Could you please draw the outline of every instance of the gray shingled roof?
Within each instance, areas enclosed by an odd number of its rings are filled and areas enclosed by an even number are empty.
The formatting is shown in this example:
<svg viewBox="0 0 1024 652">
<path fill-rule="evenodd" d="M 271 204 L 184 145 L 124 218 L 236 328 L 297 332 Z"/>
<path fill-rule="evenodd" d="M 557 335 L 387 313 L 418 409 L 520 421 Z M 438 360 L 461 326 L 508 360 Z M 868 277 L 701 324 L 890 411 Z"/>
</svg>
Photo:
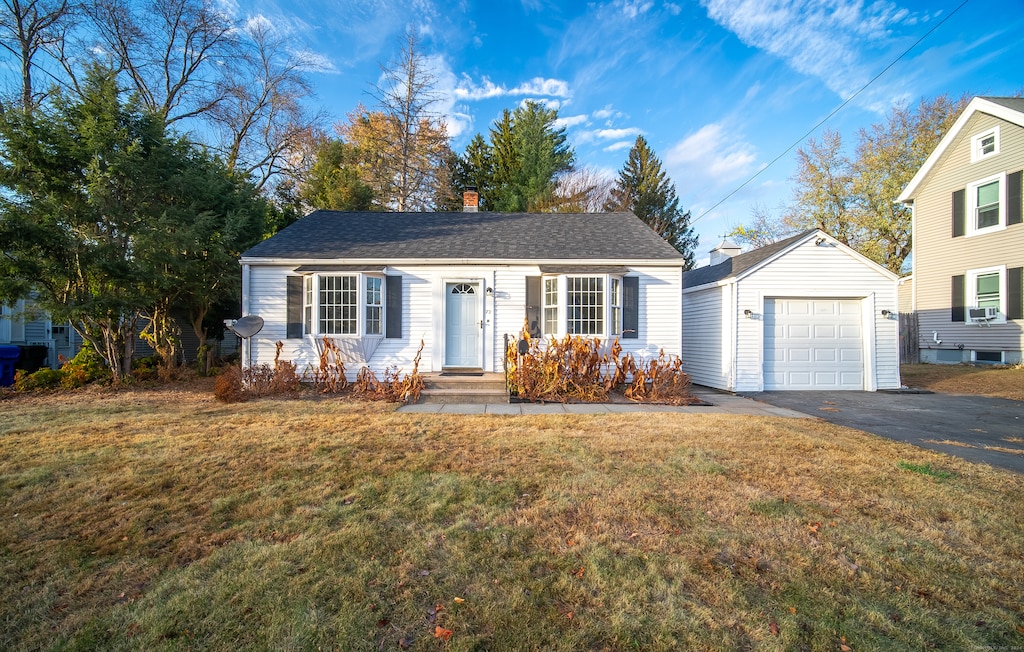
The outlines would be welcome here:
<svg viewBox="0 0 1024 652">
<path fill-rule="evenodd" d="M 417 259 L 460 260 L 574 260 L 600 261 L 655 260 L 682 266 L 685 258 L 632 213 L 547 214 L 472 212 L 410 213 L 348 212 L 317 210 L 243 253 L 242 258 L 267 258 L 329 260 L 389 261 Z"/>
<path fill-rule="evenodd" d="M 716 265 L 711 265 L 685 272 L 683 276 L 683 288 L 694 287 L 735 277 L 754 267 L 818 230 L 812 229 L 791 237 L 733 257 Z"/>
<path fill-rule="evenodd" d="M 1024 113 L 1024 98 L 1016 97 L 997 97 L 983 96 L 982 99 L 1001 105 L 1021 113 Z"/>
</svg>

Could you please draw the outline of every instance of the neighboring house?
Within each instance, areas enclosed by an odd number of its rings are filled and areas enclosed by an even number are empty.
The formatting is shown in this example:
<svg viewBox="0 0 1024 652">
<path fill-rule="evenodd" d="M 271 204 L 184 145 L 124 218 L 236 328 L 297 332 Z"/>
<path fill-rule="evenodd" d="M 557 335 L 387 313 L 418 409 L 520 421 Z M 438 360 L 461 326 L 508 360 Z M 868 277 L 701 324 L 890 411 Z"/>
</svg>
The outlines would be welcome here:
<svg viewBox="0 0 1024 652">
<path fill-rule="evenodd" d="M 11 305 L 0 305 L 0 345 L 7 344 L 25 346 L 46 346 L 47 354 L 41 361 L 44 366 L 58 368 L 60 359 L 71 359 L 81 346 L 81 339 L 68 323 L 52 323 L 48 313 L 36 307 L 32 299 L 22 299 Z"/>
<path fill-rule="evenodd" d="M 913 307 L 918 319 L 921 362 L 953 363 L 968 362 L 1016 363 L 1021 361 L 1024 321 L 1022 306 L 1022 272 L 1024 268 L 1024 225 L 1022 221 L 1022 170 L 1024 166 L 1024 98 L 974 97 L 897 200 L 913 206 Z"/>
<path fill-rule="evenodd" d="M 392 365 L 408 373 L 422 339 L 421 371 L 464 370 L 503 371 L 505 336 L 517 337 L 526 323 L 534 335 L 561 337 L 566 334 L 619 340 L 625 351 L 641 356 L 681 353 L 681 295 L 684 258 L 631 213 L 565 214 L 487 213 L 467 211 L 444 213 L 400 213 L 315 211 L 242 254 L 243 314 L 263 317 L 264 327 L 242 351 L 242 360 L 256 364 L 273 362 L 276 342 L 283 341 L 282 358 L 296 362 L 300 373 L 316 365 L 324 336 L 341 348 L 350 379 L 365 365 L 378 375 Z"/>
<path fill-rule="evenodd" d="M 726 241 L 712 250 L 711 265 L 684 273 L 683 308 L 683 367 L 695 383 L 737 392 L 776 390 L 872 390 L 900 388 L 897 307 L 897 276 L 821 231 L 812 230 L 746 253 Z"/>
</svg>

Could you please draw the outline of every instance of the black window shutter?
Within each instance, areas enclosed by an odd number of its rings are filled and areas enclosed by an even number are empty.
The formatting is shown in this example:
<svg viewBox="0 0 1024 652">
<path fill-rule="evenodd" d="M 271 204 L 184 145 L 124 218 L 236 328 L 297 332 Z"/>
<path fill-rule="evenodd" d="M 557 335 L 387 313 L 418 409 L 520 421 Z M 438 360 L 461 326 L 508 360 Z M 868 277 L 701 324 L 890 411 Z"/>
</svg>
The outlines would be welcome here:
<svg viewBox="0 0 1024 652">
<path fill-rule="evenodd" d="M 303 276 L 287 276 L 287 321 L 286 338 L 290 339 L 303 338 Z"/>
<path fill-rule="evenodd" d="M 386 304 L 385 307 L 386 315 L 385 338 L 402 338 L 403 297 L 402 276 L 396 275 L 387 275 L 385 279 Z"/>
<path fill-rule="evenodd" d="M 622 339 L 639 339 L 639 277 L 633 276 L 627 276 L 622 278 L 622 308 L 623 310 Z"/>
<path fill-rule="evenodd" d="M 526 276 L 525 281 L 526 299 L 525 318 L 529 331 L 531 337 L 538 337 L 542 335 L 540 321 L 542 297 L 542 277 L 538 276 Z"/>
<path fill-rule="evenodd" d="M 1016 267 L 1007 270 L 1008 277 L 1007 282 L 1008 293 L 1007 302 L 1007 318 L 1017 320 L 1024 319 L 1024 267 Z"/>
<path fill-rule="evenodd" d="M 1007 175 L 1007 201 L 1008 203 L 1006 212 L 1007 220 L 1007 225 L 1020 224 L 1022 221 L 1022 171 L 1018 171 Z"/>
<path fill-rule="evenodd" d="M 965 235 L 965 190 L 961 189 L 952 193 L 952 237 L 960 237 Z"/>
<path fill-rule="evenodd" d="M 965 322 L 965 275 L 952 276 L 951 291 L 951 322 Z"/>
</svg>

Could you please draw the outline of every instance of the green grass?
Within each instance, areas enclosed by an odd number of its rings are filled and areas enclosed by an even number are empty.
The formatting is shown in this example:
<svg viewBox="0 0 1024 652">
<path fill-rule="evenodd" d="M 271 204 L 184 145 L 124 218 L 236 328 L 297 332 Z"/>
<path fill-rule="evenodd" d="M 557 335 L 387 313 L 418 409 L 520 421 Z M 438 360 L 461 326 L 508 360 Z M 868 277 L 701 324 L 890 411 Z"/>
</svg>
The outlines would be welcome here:
<svg viewBox="0 0 1024 652">
<path fill-rule="evenodd" d="M 0 402 L 0 648 L 7 650 L 365 650 L 396 649 L 504 650 L 831 649 L 962 649 L 1022 646 L 1024 483 L 1018 476 L 811 420 L 660 414 L 516 417 L 397 414 L 388 406 L 330 401 L 261 401 L 226 407 L 202 393 L 134 391 L 115 393 L 92 392 Z M 920 467 L 950 474 L 941 483 L 904 463 L 911 456 Z M 454 632 L 447 643 L 434 636 L 437 626 Z"/>
<path fill-rule="evenodd" d="M 898 464 L 899 468 L 923 475 L 929 476 L 939 479 L 947 479 L 952 477 L 952 473 L 936 469 L 929 463 L 917 464 L 901 460 Z"/>
</svg>

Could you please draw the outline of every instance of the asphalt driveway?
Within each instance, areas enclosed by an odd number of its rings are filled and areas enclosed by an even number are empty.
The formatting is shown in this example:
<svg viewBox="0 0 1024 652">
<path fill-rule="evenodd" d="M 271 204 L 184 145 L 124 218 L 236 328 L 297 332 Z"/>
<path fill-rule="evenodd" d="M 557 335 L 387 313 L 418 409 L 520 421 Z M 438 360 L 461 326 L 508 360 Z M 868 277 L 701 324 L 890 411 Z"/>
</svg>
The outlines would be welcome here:
<svg viewBox="0 0 1024 652">
<path fill-rule="evenodd" d="M 794 391 L 749 393 L 743 395 L 771 405 L 790 409 L 831 422 L 973 461 L 1024 473 L 1024 402 L 982 396 L 923 393 Z"/>
</svg>

